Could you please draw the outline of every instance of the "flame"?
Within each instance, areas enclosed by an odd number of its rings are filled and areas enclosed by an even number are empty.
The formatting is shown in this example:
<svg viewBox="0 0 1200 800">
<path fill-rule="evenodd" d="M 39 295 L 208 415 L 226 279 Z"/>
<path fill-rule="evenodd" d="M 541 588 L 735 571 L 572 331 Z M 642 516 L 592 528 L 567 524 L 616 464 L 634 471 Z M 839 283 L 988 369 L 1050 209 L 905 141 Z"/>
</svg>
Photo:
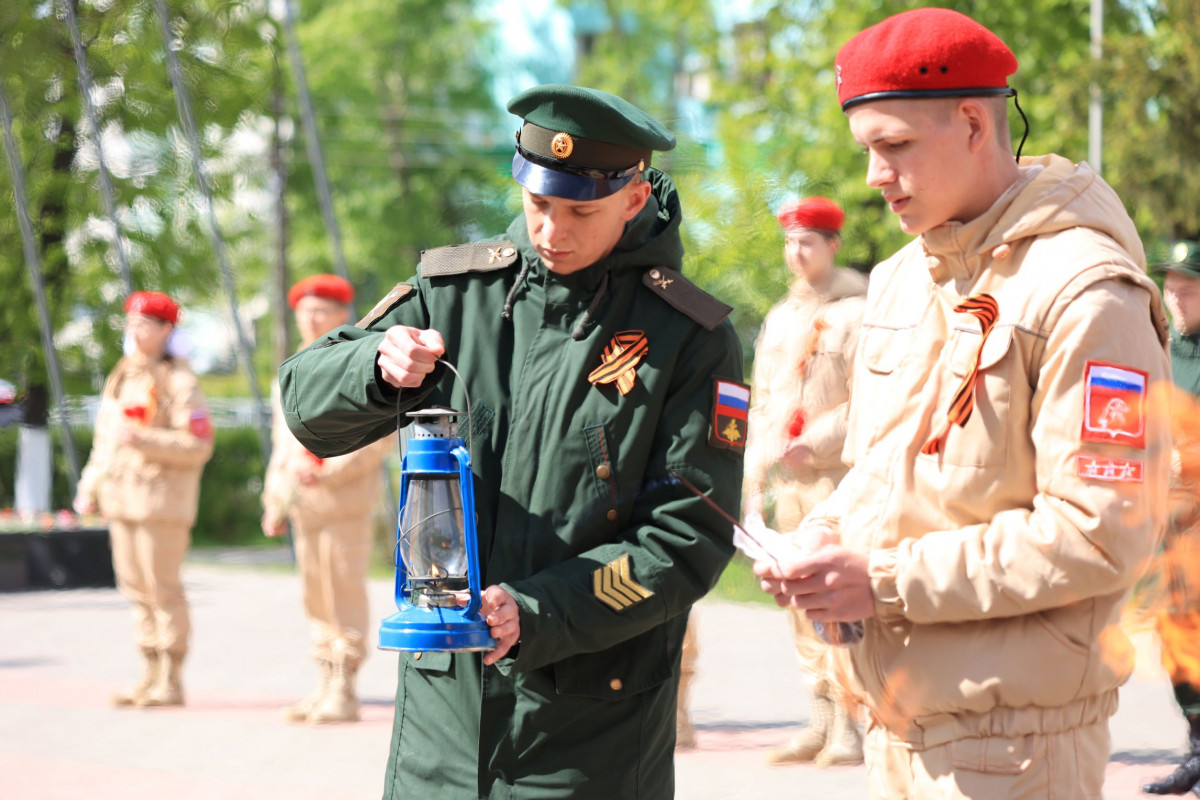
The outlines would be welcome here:
<svg viewBox="0 0 1200 800">
<path fill-rule="evenodd" d="M 1200 614 L 1179 615 L 1165 612 L 1159 615 L 1157 628 L 1162 644 L 1162 662 L 1173 684 L 1187 683 L 1193 685 L 1200 685 Z"/>
<path fill-rule="evenodd" d="M 442 570 L 435 564 L 433 564 L 430 571 L 433 578 L 440 578 L 448 576 L 448 573 Z"/>
</svg>

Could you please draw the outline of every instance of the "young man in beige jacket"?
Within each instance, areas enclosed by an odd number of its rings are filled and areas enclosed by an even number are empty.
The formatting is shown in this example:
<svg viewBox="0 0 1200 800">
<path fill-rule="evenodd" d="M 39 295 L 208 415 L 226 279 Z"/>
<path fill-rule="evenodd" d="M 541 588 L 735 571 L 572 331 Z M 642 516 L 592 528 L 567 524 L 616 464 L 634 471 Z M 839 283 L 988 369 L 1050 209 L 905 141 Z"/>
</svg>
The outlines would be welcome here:
<svg viewBox="0 0 1200 800">
<path fill-rule="evenodd" d="M 371 517 L 382 491 L 382 463 L 397 441 L 391 435 L 355 452 L 326 460 L 313 456 L 289 432 L 280 407 L 278 392 L 273 392 L 273 450 L 264 483 L 262 529 L 267 536 L 281 536 L 290 520 L 302 584 L 305 612 L 310 622 L 312 655 L 319 668 L 319 684 L 311 695 L 284 710 L 289 721 L 320 723 L 358 721 L 360 712 L 355 683 L 358 666 L 366 656 L 369 622 L 366 583 L 372 545 Z M 338 275 L 320 274 L 297 282 L 288 296 L 304 346 L 349 321 L 354 288 Z"/>
<path fill-rule="evenodd" d="M 989 30 L 955 11 L 927 8 L 896 15 L 850 39 L 837 57 L 838 94 L 854 137 L 867 150 L 867 183 L 878 190 L 914 241 L 873 270 L 854 375 L 846 452 L 853 467 L 831 498 L 808 515 L 803 533 L 826 542 L 807 554 L 755 566 L 766 591 L 822 622 L 864 620 L 864 639 L 844 652 L 848 679 L 870 710 L 866 749 L 870 795 L 877 798 L 1098 798 L 1110 747 L 1108 722 L 1134 657 L 1118 623 L 1121 608 L 1158 544 L 1164 522 L 1170 448 L 1166 319 L 1133 224 L 1115 194 L 1089 167 L 1054 155 L 1013 161 L 1006 119 L 1007 78 L 1018 68 L 1012 52 Z"/>
<path fill-rule="evenodd" d="M 181 670 L 189 645 L 190 617 L 180 573 L 197 510 L 201 472 L 212 454 L 213 439 L 210 415 L 197 381 L 173 336 L 181 309 L 169 296 L 158 292 L 135 292 L 126 301 L 125 353 L 105 382 L 96 422 L 92 449 L 80 480 L 74 504 L 79 513 L 100 512 L 108 521 L 117 586 L 133 605 L 137 640 L 143 660 L 143 678 L 129 691 L 114 695 L 113 704 L 121 707 L 174 706 L 184 704 Z"/>
<path fill-rule="evenodd" d="M 756 346 L 744 483 L 747 514 L 764 514 L 772 528 L 793 531 L 811 509 L 830 495 L 849 469 L 842 460 L 851 369 L 862 318 L 867 282 L 863 274 L 834 266 L 845 216 L 839 205 L 824 197 L 810 197 L 785 205 L 777 216 L 785 235 L 784 259 L 792 277 L 786 297 L 773 307 L 765 319 Z M 768 763 L 781 764 L 815 761 L 820 766 L 863 762 L 856 701 L 840 690 L 832 675 L 830 646 L 818 638 L 803 611 L 788 608 L 795 648 L 805 678 L 812 688 L 811 725 L 785 747 L 770 754 Z"/>
</svg>

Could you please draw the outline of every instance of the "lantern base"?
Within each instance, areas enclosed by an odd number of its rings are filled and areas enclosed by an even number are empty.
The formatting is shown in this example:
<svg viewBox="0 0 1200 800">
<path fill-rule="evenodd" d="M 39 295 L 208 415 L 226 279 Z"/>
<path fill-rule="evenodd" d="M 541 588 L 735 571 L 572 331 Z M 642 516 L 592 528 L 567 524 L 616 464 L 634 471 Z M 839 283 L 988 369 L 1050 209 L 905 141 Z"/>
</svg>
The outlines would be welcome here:
<svg viewBox="0 0 1200 800">
<path fill-rule="evenodd" d="M 467 618 L 462 608 L 419 607 L 403 604 L 399 612 L 387 618 L 382 622 L 379 632 L 379 649 L 412 652 L 438 651 L 453 652 L 488 651 L 495 648 L 497 642 L 490 636 L 488 624 L 480 617 Z"/>
</svg>

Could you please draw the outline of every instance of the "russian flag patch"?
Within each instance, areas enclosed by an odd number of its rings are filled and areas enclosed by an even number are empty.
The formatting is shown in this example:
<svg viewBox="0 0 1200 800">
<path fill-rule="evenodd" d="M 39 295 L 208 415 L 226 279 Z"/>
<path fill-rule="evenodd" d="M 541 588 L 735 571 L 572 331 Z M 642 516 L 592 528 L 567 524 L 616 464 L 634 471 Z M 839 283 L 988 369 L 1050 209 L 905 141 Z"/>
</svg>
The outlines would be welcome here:
<svg viewBox="0 0 1200 800">
<path fill-rule="evenodd" d="M 709 439 L 710 446 L 730 450 L 743 451 L 748 430 L 748 414 L 750 399 L 750 388 L 742 383 L 717 378 L 714 382 L 714 400 Z"/>
<path fill-rule="evenodd" d="M 1148 384 L 1148 372 L 1121 365 L 1089 360 L 1085 364 L 1084 387 L 1084 414 L 1081 440 L 1087 442 L 1119 444 L 1139 449 L 1145 448 L 1145 402 Z"/>
</svg>

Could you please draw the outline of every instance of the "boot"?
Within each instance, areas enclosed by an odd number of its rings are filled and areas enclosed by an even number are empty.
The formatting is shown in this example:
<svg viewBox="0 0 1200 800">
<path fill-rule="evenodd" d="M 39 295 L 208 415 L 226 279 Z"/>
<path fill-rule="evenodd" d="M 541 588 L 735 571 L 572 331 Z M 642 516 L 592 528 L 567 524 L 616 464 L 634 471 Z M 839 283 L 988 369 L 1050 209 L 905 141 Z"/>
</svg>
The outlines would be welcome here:
<svg viewBox="0 0 1200 800">
<path fill-rule="evenodd" d="M 332 682 L 333 672 L 333 663 L 325 659 L 318 661 L 319 675 L 319 681 L 318 686 L 312 694 L 297 703 L 284 708 L 285 719 L 290 722 L 306 722 L 315 707 L 319 706 L 328 693 Z"/>
<path fill-rule="evenodd" d="M 355 689 L 357 663 L 346 659 L 333 662 L 329 689 L 322 700 L 313 708 L 308 716 L 308 722 L 319 724 L 337 722 L 355 722 L 359 720 L 359 704 Z"/>
<path fill-rule="evenodd" d="M 182 657 L 168 653 L 163 652 L 158 654 L 160 666 L 156 681 L 136 704 L 141 707 L 182 706 L 184 702 L 181 680 L 181 673 Z"/>
<path fill-rule="evenodd" d="M 119 693 L 112 696 L 111 701 L 112 705 L 119 707 L 128 707 L 140 704 L 139 700 L 143 698 L 156 681 L 159 665 L 159 655 L 156 650 L 144 647 L 141 651 L 143 666 L 143 676 L 135 686 L 127 692 Z"/>
<path fill-rule="evenodd" d="M 804 763 L 813 761 L 825 748 L 830 732 L 835 710 L 833 700 L 819 689 L 814 687 L 812 698 L 812 713 L 809 727 L 801 734 L 795 738 L 784 748 L 775 750 L 768 754 L 767 763 L 773 765 Z"/>
<path fill-rule="evenodd" d="M 850 765 L 862 764 L 864 760 L 862 739 L 856 721 L 844 702 L 835 701 L 833 720 L 825 748 L 817 755 L 814 762 L 817 766 Z"/>
<path fill-rule="evenodd" d="M 1200 715 L 1188 717 L 1189 727 L 1189 741 L 1190 751 L 1179 766 L 1169 775 L 1157 781 L 1143 785 L 1142 791 L 1149 794 L 1162 795 L 1180 795 L 1196 788 L 1200 782 Z"/>
</svg>

